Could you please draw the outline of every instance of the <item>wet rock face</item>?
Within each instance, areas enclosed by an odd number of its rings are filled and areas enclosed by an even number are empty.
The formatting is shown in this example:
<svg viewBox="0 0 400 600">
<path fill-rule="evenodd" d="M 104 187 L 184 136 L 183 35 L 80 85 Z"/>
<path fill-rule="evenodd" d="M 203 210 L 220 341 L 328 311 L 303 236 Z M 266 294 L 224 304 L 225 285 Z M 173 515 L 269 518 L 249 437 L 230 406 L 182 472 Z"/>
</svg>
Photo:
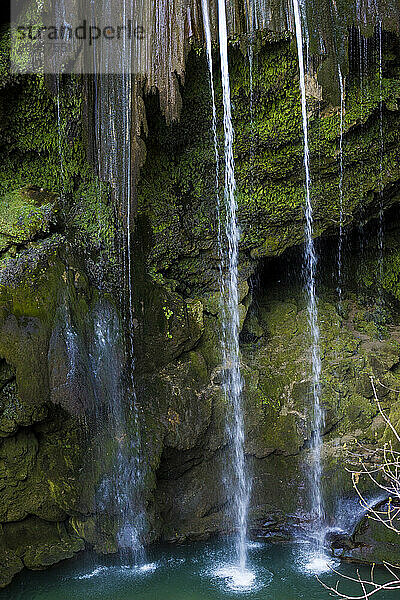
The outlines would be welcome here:
<svg viewBox="0 0 400 600">
<path fill-rule="evenodd" d="M 257 258 L 277 256 L 302 241 L 304 236 L 303 208 L 304 202 L 303 152 L 296 48 L 288 38 L 273 43 L 260 40 L 253 66 L 251 90 L 248 60 L 234 45 L 230 49 L 230 70 L 235 140 L 235 171 L 237 184 L 238 215 L 242 232 L 240 249 L 242 278 L 248 278 Z M 188 59 L 181 117 L 178 123 L 167 126 L 159 112 L 156 98 L 147 99 L 149 133 L 146 141 L 147 156 L 138 190 L 138 211 L 151 239 L 146 268 L 156 281 L 174 281 L 178 292 L 190 297 L 218 287 L 218 264 L 215 175 L 215 159 L 211 131 L 211 110 L 206 61 L 204 55 L 191 53 Z M 354 65 L 346 79 L 346 98 L 343 125 L 344 164 L 342 218 L 345 225 L 375 215 L 379 209 L 379 190 L 384 189 L 383 202 L 387 207 L 398 198 L 400 175 L 396 158 L 399 145 L 398 128 L 399 68 L 400 62 L 397 40 L 391 33 L 384 37 L 384 60 L 382 86 L 376 59 L 377 39 L 370 39 L 370 64 L 360 85 L 360 74 Z M 315 98 L 315 94 L 308 98 L 309 130 L 315 225 L 315 236 L 338 230 L 340 219 L 339 185 L 340 106 Z M 221 90 L 217 79 L 216 92 L 219 132 L 221 136 L 222 116 Z M 382 117 L 383 137 L 380 133 L 380 103 L 382 89 Z M 331 80 L 337 78 L 337 70 L 329 72 Z M 221 177 L 219 196 L 223 198 L 223 182 Z M 376 159 L 382 157 L 382 171 Z"/>
<path fill-rule="evenodd" d="M 187 341 L 188 356 L 183 353 L 161 368 L 148 360 L 137 345 L 139 397 L 150 399 L 145 409 L 155 479 L 154 533 L 170 540 L 201 538 L 214 532 L 229 530 L 229 495 L 222 482 L 230 461 L 226 429 L 226 411 L 221 392 L 220 325 L 218 315 L 218 262 L 214 152 L 211 134 L 211 111 L 205 61 L 200 52 L 189 55 L 180 122 L 168 127 L 161 117 L 155 97 L 146 100 L 149 129 L 146 159 L 138 189 L 139 236 L 146 240 L 139 264 L 147 274 L 147 286 L 174 312 L 177 296 L 170 302 L 162 289 L 203 303 L 203 332 L 198 340 Z M 309 411 L 310 381 L 307 313 L 298 275 L 301 271 L 301 250 L 293 265 L 296 281 L 263 278 L 264 289 L 244 294 L 242 301 L 242 371 L 245 381 L 246 455 L 254 482 L 251 515 L 252 528 L 267 535 L 287 535 L 288 526 L 306 526 L 308 505 L 305 467 L 311 437 Z M 230 66 L 235 137 L 235 160 L 240 224 L 242 229 L 240 276 L 244 284 L 266 259 L 274 260 L 302 242 L 304 233 L 303 210 L 304 201 L 302 141 L 296 53 L 289 39 L 282 36 L 278 41 L 258 41 L 251 93 L 247 60 L 232 46 Z M 400 332 L 396 305 L 398 258 L 394 240 L 385 257 L 383 281 L 377 282 L 377 253 L 353 247 L 347 260 L 350 264 L 340 307 L 334 281 L 337 265 L 330 264 L 331 283 L 324 282 L 319 306 L 323 363 L 322 400 L 326 415 L 323 452 L 325 497 L 328 515 L 334 524 L 342 514 L 336 491 L 352 497 L 352 483 L 344 470 L 358 439 L 371 444 L 385 434 L 371 390 L 371 374 L 396 390 Z M 346 84 L 346 113 L 344 120 L 343 226 L 348 226 L 376 215 L 380 197 L 387 209 L 398 200 L 400 178 L 396 158 L 400 141 L 392 126 L 398 121 L 399 59 L 392 34 L 384 35 L 384 61 L 385 99 L 380 113 L 380 81 L 376 65 L 365 75 L 360 88 L 360 73 L 352 64 Z M 340 221 L 339 188 L 340 109 L 324 99 L 314 78 L 309 81 L 308 105 L 316 237 L 336 231 Z M 142 285 L 135 304 L 141 336 L 151 335 L 145 323 L 156 322 L 155 302 L 146 303 Z M 391 298 L 383 314 L 376 301 L 379 286 Z M 197 360 L 193 363 L 196 385 L 187 385 L 187 367 L 196 352 Z M 386 404 L 395 402 L 395 395 L 382 388 L 379 393 Z M 217 112 L 222 123 L 221 91 L 217 83 Z M 156 340 L 163 349 L 174 343 L 160 337 Z M 380 140 L 380 115 L 382 115 L 384 145 Z M 375 158 L 379 155 L 385 164 L 382 171 Z M 372 39 L 370 47 L 372 57 L 377 40 Z"/>
<path fill-rule="evenodd" d="M 301 252 L 280 261 L 268 261 L 257 287 L 252 286 L 251 300 L 243 298 L 243 304 L 249 306 L 241 333 L 242 373 L 245 381 L 244 400 L 246 431 L 246 458 L 253 481 L 250 526 L 254 534 L 273 539 L 287 539 L 294 531 L 308 527 L 308 488 L 307 477 L 308 449 L 310 441 L 311 377 L 306 306 L 300 277 Z M 321 400 L 325 413 L 324 445 L 322 450 L 324 499 L 329 524 L 351 532 L 360 514 L 350 475 L 344 469 L 352 466 L 361 446 L 372 447 L 389 436 L 386 425 L 379 415 L 371 384 L 371 376 L 380 383 L 378 394 L 384 408 L 392 406 L 393 419 L 399 418 L 396 411 L 400 352 L 400 323 L 397 303 L 394 296 L 383 291 L 385 310 L 381 313 L 379 297 L 364 281 L 365 266 L 373 264 L 376 258 L 376 229 L 370 229 L 365 234 L 362 260 L 351 243 L 345 259 L 346 289 L 339 304 L 336 285 L 336 265 L 324 246 L 320 253 L 329 257 L 321 263 L 322 280 L 319 286 L 319 312 L 322 364 Z M 221 388 L 221 370 L 218 351 L 219 319 L 208 296 L 202 299 L 204 306 L 204 333 L 193 351 L 159 371 L 151 379 L 137 375 L 143 386 L 139 396 L 158 399 L 157 409 L 152 415 L 152 424 L 157 423 L 158 452 L 154 509 L 158 525 L 157 534 L 167 540 L 202 539 L 208 535 L 230 530 L 229 507 L 231 499 L 223 481 L 229 471 L 230 457 L 226 428 L 226 409 Z M 361 489 L 371 498 L 377 494 L 366 482 L 360 481 Z M 346 541 L 346 547 L 353 547 L 353 541 Z M 195 378 L 187 385 L 190 374 Z"/>
<path fill-rule="evenodd" d="M 70 517 L 85 519 L 94 512 L 94 496 L 102 472 L 95 467 L 100 454 L 91 445 L 87 427 L 80 419 L 83 411 L 88 422 L 93 420 L 94 392 L 92 382 L 92 371 L 89 367 L 90 347 L 88 336 L 98 296 L 92 292 L 82 271 L 65 265 L 64 239 L 54 234 L 32 247 L 20 248 L 16 257 L 4 257 L 0 263 L 0 423 L 0 552 L 1 558 L 0 585 L 6 585 L 15 573 L 24 568 L 43 568 L 73 555 L 84 548 L 83 537 L 68 525 Z M 91 435 L 96 436 L 96 421 L 91 426 Z M 102 468 L 108 468 L 104 459 Z M 71 331 L 77 339 L 71 339 Z"/>
<path fill-rule="evenodd" d="M 400 519 L 397 518 L 398 504 L 398 498 L 389 506 L 387 500 L 378 504 L 374 508 L 384 521 L 386 519 L 386 515 L 393 510 L 393 519 L 388 528 L 374 518 L 373 513 L 364 517 L 357 525 L 351 539 L 351 545 L 345 546 L 339 556 L 346 561 L 368 564 L 374 563 L 380 565 L 387 563 L 394 565 L 400 565 L 400 553 L 398 540 L 400 525 Z"/>
<path fill-rule="evenodd" d="M 104 431 L 108 373 L 125 368 L 124 357 L 116 352 L 115 369 L 99 374 L 94 367 L 94 311 L 100 295 L 121 329 L 113 304 L 98 292 L 93 281 L 120 296 L 119 265 L 114 253 L 115 225 L 109 191 L 96 180 L 85 157 L 80 129 L 82 95 L 71 79 L 61 97 L 68 140 L 63 157 L 67 177 L 62 194 L 69 199 L 60 212 L 59 148 L 54 98 L 41 78 L 26 78 L 23 82 L 11 79 L 0 91 L 0 108 L 10 106 L 7 144 L 0 143 L 0 295 L 0 586 L 25 566 L 40 569 L 83 549 L 84 541 L 100 552 L 115 551 L 116 519 L 96 506 L 96 494 L 104 477 L 112 470 L 117 440 L 107 438 Z M 211 108 L 204 52 L 192 52 L 188 59 L 180 122 L 166 125 L 154 95 L 146 99 L 148 123 L 147 158 L 138 187 L 138 215 L 134 237 L 133 270 L 135 385 L 142 427 L 146 507 L 149 521 L 148 540 L 185 541 L 231 530 L 230 495 L 223 481 L 231 465 L 226 428 L 227 410 L 222 392 L 221 337 L 214 151 L 210 134 Z M 239 215 L 241 227 L 240 298 L 241 343 L 246 431 L 246 456 L 253 483 L 250 523 L 252 531 L 273 540 L 288 539 L 294 528 L 307 525 L 307 486 L 305 467 L 311 435 L 309 413 L 310 380 L 306 311 L 299 277 L 283 281 L 267 269 L 277 258 L 303 241 L 303 162 L 296 50 L 287 34 L 257 39 L 251 92 L 247 59 L 233 43 L 230 57 Z M 376 302 L 377 252 L 366 253 L 358 271 L 359 249 L 353 250 L 348 259 L 352 264 L 340 307 L 335 284 L 321 286 L 319 309 L 323 363 L 322 401 L 326 414 L 323 455 L 326 506 L 333 523 L 338 519 L 337 489 L 350 496 L 352 484 L 343 469 L 357 438 L 368 444 L 388 435 L 378 415 L 370 386 L 371 374 L 388 387 L 379 390 L 380 398 L 400 421 L 400 408 L 390 388 L 397 390 L 400 370 L 399 267 L 399 232 L 394 231 L 387 246 L 381 286 L 390 300 L 383 314 Z M 344 138 L 343 213 L 345 226 L 378 213 L 381 198 L 386 208 L 397 201 L 400 187 L 399 153 L 399 52 L 393 36 L 385 35 L 383 86 L 374 67 L 360 86 L 355 72 L 348 77 Z M 324 100 L 314 76 L 308 80 L 311 157 L 315 196 L 316 236 L 337 231 L 339 223 L 338 164 L 340 117 L 337 107 Z M 218 120 L 222 124 L 221 88 L 216 81 Z M 261 273 L 262 285 L 257 289 L 250 276 Z M 383 146 L 380 140 L 380 102 L 382 98 Z M 301 250 L 296 251 L 295 269 L 300 273 Z"/>
<path fill-rule="evenodd" d="M 251 527 L 268 535 L 284 535 L 288 526 L 301 527 L 307 525 L 307 448 L 311 434 L 309 427 L 311 377 L 306 343 L 307 319 L 301 289 L 293 289 L 289 298 L 284 300 L 287 290 L 271 288 L 263 298 L 258 298 L 258 327 L 262 335 L 256 342 L 243 344 L 242 372 L 245 379 L 246 455 L 253 482 L 251 516 Z M 358 438 L 369 444 L 384 434 L 384 425 L 379 419 L 369 380 L 372 373 L 387 384 L 396 385 L 397 380 L 389 369 L 398 362 L 400 351 L 400 329 L 394 326 L 388 339 L 372 338 L 353 327 L 360 308 L 353 298 L 347 305 L 354 315 L 346 320 L 338 315 L 335 304 L 322 300 L 319 305 L 323 351 L 322 403 L 326 413 L 323 455 L 324 473 L 324 492 L 328 516 L 334 526 L 341 517 L 339 501 L 343 495 L 352 495 L 351 477 L 343 469 L 352 462 L 348 451 L 356 451 Z M 220 387 L 215 379 L 211 396 L 206 396 L 204 391 L 194 395 L 192 386 L 187 389 L 184 404 L 171 406 L 182 389 L 178 370 L 175 374 L 175 394 L 168 396 L 168 413 L 171 419 L 157 476 L 156 502 L 164 521 L 163 536 L 168 540 L 200 537 L 221 530 L 229 530 L 229 522 L 224 515 L 230 500 L 228 490 L 224 489 L 223 480 L 229 468 L 229 451 L 225 427 L 226 414 Z M 199 405 L 207 398 L 211 399 L 210 412 L 206 411 L 202 437 L 196 430 L 198 420 L 185 420 L 186 407 L 192 405 L 198 415 Z M 393 400 L 393 395 L 389 393 L 384 395 L 385 406 Z"/>
</svg>

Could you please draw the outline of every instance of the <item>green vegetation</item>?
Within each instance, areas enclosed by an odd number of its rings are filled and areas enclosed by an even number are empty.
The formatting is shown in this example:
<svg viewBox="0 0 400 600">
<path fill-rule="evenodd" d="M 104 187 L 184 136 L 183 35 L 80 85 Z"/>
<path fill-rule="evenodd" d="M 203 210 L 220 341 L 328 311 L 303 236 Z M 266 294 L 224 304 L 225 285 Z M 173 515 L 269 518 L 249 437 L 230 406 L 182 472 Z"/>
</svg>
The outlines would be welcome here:
<svg viewBox="0 0 400 600">
<path fill-rule="evenodd" d="M 302 215 L 304 200 L 302 161 L 303 157 L 296 49 L 290 41 L 284 39 L 274 43 L 259 41 L 260 46 L 254 60 L 252 93 L 250 87 L 248 60 L 237 47 L 231 46 L 231 89 L 235 135 L 235 160 L 240 223 L 242 230 L 241 249 L 255 258 L 280 254 L 287 248 L 302 241 L 303 233 Z M 139 190 L 138 211 L 150 224 L 153 241 L 148 257 L 148 270 L 189 284 L 189 294 L 207 288 L 216 277 L 216 205 L 214 152 L 211 131 L 211 109 L 206 62 L 203 54 L 193 52 L 189 57 L 183 97 L 183 109 L 180 122 L 168 127 L 158 111 L 156 97 L 147 102 L 150 129 L 147 143 L 148 153 Z M 347 84 L 344 135 L 343 219 L 348 225 L 361 210 L 366 214 L 376 211 L 376 195 L 383 189 L 390 188 L 400 177 L 398 157 L 400 118 L 397 101 L 400 97 L 400 81 L 397 74 L 398 55 L 388 56 L 381 88 L 377 70 L 368 74 L 361 89 L 357 80 L 350 78 Z M 339 109 L 315 98 L 309 98 L 310 140 L 316 225 L 315 236 L 339 226 L 339 150 L 340 118 Z M 220 199 L 223 193 L 222 108 L 220 82 L 217 78 L 216 89 L 220 147 Z M 383 101 L 382 124 L 383 147 L 381 142 L 379 108 L 381 97 Z M 310 81 L 309 88 L 317 94 L 318 84 Z"/>
</svg>

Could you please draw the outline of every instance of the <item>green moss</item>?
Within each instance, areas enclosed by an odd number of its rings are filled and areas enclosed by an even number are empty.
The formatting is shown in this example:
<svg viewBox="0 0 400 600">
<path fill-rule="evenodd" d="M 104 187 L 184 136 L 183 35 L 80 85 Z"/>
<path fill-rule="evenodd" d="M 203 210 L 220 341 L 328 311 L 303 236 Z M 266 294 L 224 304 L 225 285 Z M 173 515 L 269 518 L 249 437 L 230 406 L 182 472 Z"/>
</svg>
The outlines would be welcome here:
<svg viewBox="0 0 400 600">
<path fill-rule="evenodd" d="M 0 87 L 0 107 L 2 140 L 0 144 L 1 161 L 0 170 L 0 201 L 7 205 L 10 194 L 22 188 L 40 188 L 58 197 L 61 220 L 68 227 L 69 235 L 74 241 L 75 246 L 86 253 L 100 252 L 107 255 L 110 261 L 115 261 L 114 239 L 115 235 L 115 222 L 113 208 L 110 201 L 108 187 L 100 182 L 89 163 L 86 152 L 87 143 L 84 122 L 85 99 L 83 81 L 77 76 L 64 76 L 56 82 L 37 74 L 6 78 L 7 85 Z M 8 30 L 1 30 L 0 35 L 0 66 L 7 74 L 9 67 Z M 6 220 L 13 215 L 4 214 Z"/>
<path fill-rule="evenodd" d="M 5 526 L 3 536 L 7 545 L 15 554 L 23 559 L 25 566 L 31 569 L 39 569 L 56 563 L 63 559 L 73 557 L 74 554 L 84 549 L 84 541 L 73 534 L 68 533 L 63 523 L 50 523 L 34 517 L 30 517 L 19 523 L 12 523 Z"/>
<path fill-rule="evenodd" d="M 296 48 L 287 38 L 273 43 L 263 41 L 254 56 L 251 91 L 248 60 L 235 46 L 230 47 L 230 72 L 233 121 L 235 135 L 234 148 L 239 222 L 241 227 L 241 257 L 246 251 L 253 258 L 278 255 L 289 247 L 301 242 L 304 235 L 303 211 L 304 191 L 303 148 Z M 215 187 L 215 166 L 207 67 L 204 53 L 192 53 L 188 60 L 180 122 L 167 127 L 159 113 L 156 98 L 151 98 L 147 104 L 150 129 L 147 143 L 148 155 L 138 192 L 138 212 L 148 219 L 152 234 L 152 247 L 147 260 L 147 270 L 177 280 L 183 292 L 190 295 L 215 287 L 218 275 L 217 228 L 217 191 Z M 400 179 L 398 152 L 400 141 L 400 113 L 397 109 L 400 92 L 400 81 L 396 69 L 387 67 L 385 62 L 381 82 L 378 68 L 372 69 L 361 83 L 354 77 L 347 80 L 343 143 L 344 161 L 342 211 L 339 190 L 340 181 L 339 168 L 340 123 L 339 109 L 309 97 L 309 133 L 316 237 L 339 226 L 341 214 L 345 226 L 363 211 L 364 215 L 376 212 L 377 197 L 381 191 L 390 190 Z M 220 155 L 218 198 L 223 199 L 223 113 L 220 78 L 216 76 L 215 84 Z M 222 201 L 220 220 L 224 218 Z M 213 72 L 218 73 L 218 63 Z"/>
<path fill-rule="evenodd" d="M 51 195 L 38 192 L 34 190 L 22 189 L 5 194 L 0 204 L 0 252 L 12 245 L 18 245 L 32 240 L 36 235 L 48 233 L 51 223 L 54 222 L 56 209 L 54 206 L 55 197 Z"/>
</svg>

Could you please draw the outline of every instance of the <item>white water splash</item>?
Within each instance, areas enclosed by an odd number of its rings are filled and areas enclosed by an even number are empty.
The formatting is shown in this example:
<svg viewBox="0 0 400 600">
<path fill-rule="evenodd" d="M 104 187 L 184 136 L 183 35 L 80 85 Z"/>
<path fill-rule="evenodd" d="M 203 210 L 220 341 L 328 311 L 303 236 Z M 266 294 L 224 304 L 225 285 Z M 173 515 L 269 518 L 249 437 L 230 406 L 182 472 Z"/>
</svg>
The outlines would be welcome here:
<svg viewBox="0 0 400 600">
<path fill-rule="evenodd" d="M 120 577 L 132 577 L 154 573 L 158 567 L 158 563 L 146 563 L 139 566 L 135 565 L 107 566 L 103 566 L 95 567 L 91 572 L 77 576 L 75 579 L 82 580 L 90 579 L 104 575 L 108 576 L 112 575 Z"/>
<path fill-rule="evenodd" d="M 225 240 L 220 239 L 221 249 L 226 244 L 221 284 L 222 298 L 222 344 L 224 371 L 224 394 L 232 413 L 232 420 L 229 424 L 229 433 L 233 448 L 233 475 L 231 483 L 234 517 L 237 531 L 236 540 L 237 568 L 246 574 L 247 550 L 246 542 L 247 532 L 247 519 L 250 491 L 250 486 L 246 472 L 244 447 L 245 437 L 242 401 L 243 383 L 240 370 L 239 337 L 240 330 L 239 319 L 238 270 L 238 257 L 240 233 L 237 221 L 236 185 L 234 169 L 233 144 L 234 135 L 232 123 L 230 86 L 228 62 L 228 43 L 225 0 L 218 0 L 219 39 L 224 113 L 225 167 L 225 185 L 224 194 L 226 215 L 225 220 Z"/>
<path fill-rule="evenodd" d="M 107 567 L 96 567 L 94 570 L 89 573 L 82 575 L 76 577 L 76 579 L 81 580 L 91 579 L 100 575 L 106 571 L 107 571 Z"/>
<path fill-rule="evenodd" d="M 307 573 L 308 572 L 313 575 L 319 575 L 323 573 L 331 570 L 338 562 L 328 558 L 322 555 L 319 556 L 314 556 L 305 564 L 304 569 Z"/>
<path fill-rule="evenodd" d="M 219 567 L 203 573 L 208 578 L 219 580 L 225 590 L 231 591 L 244 594 L 249 593 L 253 594 L 257 591 L 270 585 L 273 578 L 273 574 L 268 569 L 261 565 L 257 564 L 249 568 L 242 569 L 237 565 L 228 564 L 221 562 Z"/>
<path fill-rule="evenodd" d="M 227 566 L 219 569 L 215 572 L 215 577 L 225 580 L 228 589 L 236 591 L 248 591 L 253 588 L 255 581 L 255 574 L 249 569 L 244 569 L 239 566 Z"/>
<path fill-rule="evenodd" d="M 324 510 L 321 486 L 322 467 L 321 460 L 322 433 L 324 422 L 324 412 L 320 402 L 321 387 L 320 389 L 321 362 L 319 342 L 320 336 L 318 321 L 318 311 L 316 291 L 316 275 L 317 259 L 313 239 L 313 210 L 310 193 L 311 189 L 311 183 L 306 95 L 305 78 L 305 65 L 303 47 L 302 16 L 299 0 L 293 0 L 293 4 L 298 55 L 304 147 L 305 193 L 305 238 L 304 267 L 308 315 L 308 323 L 311 336 L 312 393 L 312 411 L 311 428 L 312 432 L 310 448 L 311 452 L 311 463 L 306 471 L 309 473 L 310 491 L 311 517 L 313 522 L 311 533 L 318 547 L 317 552 L 322 552 L 324 533 L 323 523 L 324 517 Z"/>
<path fill-rule="evenodd" d="M 365 498 L 366 502 L 366 505 L 362 504 L 358 497 L 356 498 L 339 498 L 337 503 L 332 521 L 334 526 L 329 527 L 329 532 L 335 532 L 348 534 L 352 534 L 356 526 L 360 521 L 368 512 L 371 509 L 387 498 L 387 494 L 377 494 Z"/>
</svg>

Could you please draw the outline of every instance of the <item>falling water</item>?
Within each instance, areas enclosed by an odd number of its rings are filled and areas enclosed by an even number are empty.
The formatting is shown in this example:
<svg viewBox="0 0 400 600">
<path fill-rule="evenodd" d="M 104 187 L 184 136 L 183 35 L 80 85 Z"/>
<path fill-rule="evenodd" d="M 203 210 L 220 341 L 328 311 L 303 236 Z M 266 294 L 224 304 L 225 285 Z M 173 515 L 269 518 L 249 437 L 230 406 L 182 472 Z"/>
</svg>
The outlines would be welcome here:
<svg viewBox="0 0 400 600">
<path fill-rule="evenodd" d="M 363 37 L 360 25 L 357 28 L 357 38 L 359 51 L 358 62 L 360 82 L 360 107 L 361 113 L 363 113 L 364 97 L 364 76 L 367 69 L 366 58 L 366 42 Z M 360 246 L 361 254 L 364 255 L 364 231 L 365 209 L 364 205 L 361 203 L 360 212 L 360 220 L 359 224 L 360 240 Z M 361 178 L 360 180 L 360 198 L 363 199 L 364 191 Z M 361 124 L 361 128 L 363 128 L 363 124 Z"/>
<path fill-rule="evenodd" d="M 144 552 L 141 537 L 145 522 L 144 508 L 140 496 L 142 489 L 141 480 L 140 457 L 136 447 L 137 441 L 137 432 L 132 430 L 132 425 L 127 421 L 124 399 L 125 390 L 122 379 L 123 365 L 123 355 L 120 334 L 120 324 L 114 308 L 100 301 L 93 311 L 93 341 L 90 357 L 94 381 L 94 388 L 97 398 L 97 406 L 101 406 L 105 413 L 102 417 L 107 426 L 107 434 L 111 442 L 116 448 L 115 464 L 110 474 L 103 479 L 98 494 L 98 508 L 110 514 L 115 514 L 120 524 L 117 538 L 119 547 L 125 560 L 136 563 L 142 560 Z"/>
<path fill-rule="evenodd" d="M 98 172 L 103 180 L 110 183 L 117 211 L 122 215 L 123 225 L 121 235 L 123 278 L 121 288 L 121 299 L 125 320 L 126 355 L 129 375 L 123 394 L 116 389 L 114 395 L 109 393 L 109 407 L 105 425 L 117 445 L 113 474 L 103 481 L 99 495 L 104 506 L 115 505 L 118 510 L 117 518 L 119 522 L 118 545 L 126 560 L 137 562 L 143 555 L 142 536 L 144 526 L 143 489 L 143 470 L 141 466 L 141 444 L 139 418 L 133 376 L 134 369 L 133 354 L 132 239 L 133 216 L 132 211 L 132 154 L 131 147 L 133 92 L 133 76 L 131 72 L 132 41 L 123 36 L 118 74 L 97 74 L 94 78 L 96 140 Z M 114 343 L 108 334 L 107 314 L 100 310 L 94 334 L 98 348 L 106 355 L 106 345 Z M 133 9 L 127 2 L 123 2 L 121 18 L 125 24 L 130 18 L 135 25 L 137 16 L 132 13 Z M 109 3 L 103 2 L 104 13 L 112 20 Z M 122 367 L 121 363 L 114 366 L 119 371 Z M 102 58 L 107 65 L 108 56 Z"/>
<path fill-rule="evenodd" d="M 75 329 L 72 324 L 70 310 L 66 302 L 62 307 L 64 326 L 65 343 L 69 369 L 66 378 L 66 385 L 71 385 L 75 379 L 77 371 L 77 367 L 79 360 L 79 337 Z"/>
<path fill-rule="evenodd" d="M 380 157 L 380 171 L 379 194 L 379 217 L 378 240 L 378 252 L 379 274 L 379 291 L 378 304 L 382 307 L 383 302 L 382 291 L 383 269 L 384 237 L 384 216 L 383 193 L 383 164 L 384 148 L 383 125 L 383 66 L 382 43 L 382 23 L 380 20 L 378 26 L 379 79 L 379 90 L 380 98 L 379 109 L 380 113 L 379 118 Z"/>
<path fill-rule="evenodd" d="M 56 95 L 57 119 L 57 130 L 58 148 L 60 167 L 60 186 L 62 197 L 65 192 L 65 178 L 64 171 L 63 148 L 63 133 L 61 113 L 61 102 L 60 79 L 60 75 L 56 73 L 55 77 Z"/>
<path fill-rule="evenodd" d="M 63 146 L 65 142 L 65 138 L 63 130 L 61 100 L 61 74 L 57 72 L 56 63 L 56 59 L 53 57 L 54 65 L 54 79 L 56 99 L 57 127 L 57 136 L 59 160 L 60 172 L 60 192 L 63 197 L 65 193 L 65 174 L 64 169 Z M 58 23 L 59 23 L 66 27 L 68 26 L 65 7 L 62 0 L 56 0 L 53 7 L 55 17 Z"/>
<path fill-rule="evenodd" d="M 212 104 L 212 127 L 215 161 L 215 182 L 217 205 L 218 228 L 220 228 L 220 208 L 219 185 L 219 154 L 217 128 L 217 119 L 214 84 L 213 77 L 212 46 L 211 29 L 210 24 L 208 4 L 208 0 L 202 0 L 202 6 L 203 22 L 206 45 L 207 60 L 208 64 L 211 96 Z"/>
<path fill-rule="evenodd" d="M 254 84 L 253 79 L 254 57 L 254 47 L 256 32 L 258 28 L 256 0 L 251 0 L 247 6 L 247 26 L 249 38 L 248 47 L 249 73 L 250 101 L 250 131 L 251 135 L 250 148 L 250 156 L 251 172 L 253 171 L 254 165 Z"/>
<path fill-rule="evenodd" d="M 342 261 L 343 239 L 343 184 L 344 168 L 343 145 L 344 115 L 345 117 L 345 89 L 343 77 L 341 69 L 339 64 L 338 71 L 340 90 L 340 131 L 339 154 L 339 230 L 338 253 L 338 287 L 339 309 L 341 308 L 342 296 Z"/>
<path fill-rule="evenodd" d="M 299 72 L 301 96 L 302 121 L 304 144 L 305 192 L 305 242 L 304 267 L 308 305 L 308 320 L 311 337 L 312 383 L 312 403 L 311 468 L 309 469 L 310 485 L 311 516 L 314 522 L 311 532 L 318 546 L 322 547 L 324 536 L 323 524 L 324 512 L 321 484 L 322 467 L 321 461 L 322 432 L 324 421 L 324 413 L 320 401 L 320 385 L 321 363 L 319 344 L 318 310 L 316 292 L 316 273 L 317 259 L 313 239 L 313 211 L 310 194 L 311 184 L 309 153 L 307 111 L 305 81 L 305 69 L 303 49 L 303 41 L 301 9 L 298 0 L 293 0 L 299 67 Z"/>
<path fill-rule="evenodd" d="M 236 187 L 234 170 L 233 141 L 234 134 L 232 124 L 229 74 L 228 65 L 228 44 L 225 0 L 218 0 L 218 12 L 221 70 L 224 112 L 225 162 L 225 189 L 224 194 L 226 211 L 225 230 L 227 249 L 225 253 L 224 275 L 222 282 L 223 311 L 222 309 L 223 333 L 222 347 L 225 372 L 224 391 L 227 401 L 232 408 L 232 420 L 229 431 L 233 447 L 233 479 L 232 484 L 234 500 L 234 515 L 237 529 L 236 548 L 238 567 L 241 572 L 245 572 L 247 557 L 246 539 L 247 535 L 247 519 L 250 489 L 245 467 L 245 458 L 244 449 L 245 439 L 242 400 L 243 383 L 240 370 L 239 339 L 240 328 L 239 323 L 238 268 L 238 251 L 240 234 L 237 219 L 237 207 L 235 195 Z"/>
</svg>

